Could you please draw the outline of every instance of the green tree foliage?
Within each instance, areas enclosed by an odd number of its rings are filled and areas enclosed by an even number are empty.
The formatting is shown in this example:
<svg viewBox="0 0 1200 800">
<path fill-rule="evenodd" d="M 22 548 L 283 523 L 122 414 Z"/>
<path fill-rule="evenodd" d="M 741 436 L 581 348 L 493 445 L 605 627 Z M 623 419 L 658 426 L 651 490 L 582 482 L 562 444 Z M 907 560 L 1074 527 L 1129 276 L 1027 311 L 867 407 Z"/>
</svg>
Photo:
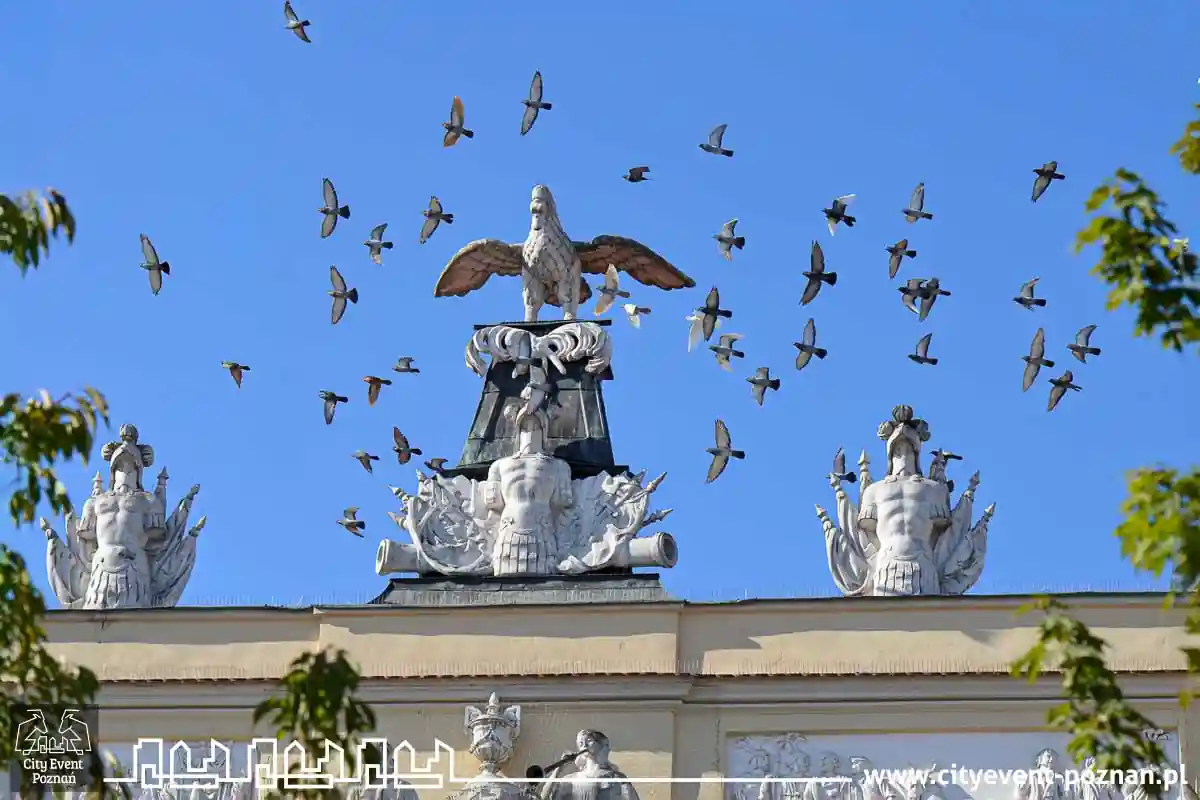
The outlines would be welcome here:
<svg viewBox="0 0 1200 800">
<path fill-rule="evenodd" d="M 1085 208 L 1093 217 L 1076 238 L 1077 251 L 1096 244 L 1102 251 L 1093 272 L 1110 285 L 1108 308 L 1131 307 L 1136 311 L 1135 335 L 1160 337 L 1163 347 L 1181 352 L 1200 344 L 1200 288 L 1196 255 L 1177 240 L 1177 226 L 1165 217 L 1166 205 L 1138 174 L 1122 169 L 1094 191 Z M 1032 607 L 1044 612 L 1036 644 L 1012 665 L 1013 674 L 1034 682 L 1045 669 L 1060 672 L 1065 702 L 1049 711 L 1048 724 L 1072 734 L 1069 750 L 1078 761 L 1094 756 L 1097 769 L 1127 770 L 1165 763 L 1162 748 L 1142 733 L 1156 727 L 1125 699 L 1115 674 L 1107 667 L 1104 657 L 1107 646 L 1059 602 L 1042 597 Z M 1200 633 L 1200 469 L 1184 474 L 1162 466 L 1131 471 L 1123 511 L 1126 517 L 1116 531 L 1124 555 L 1138 570 L 1171 577 L 1171 601 L 1183 594 L 1189 610 L 1184 629 L 1191 634 Z M 1200 175 L 1200 115 L 1171 149 L 1187 173 Z M 1184 648 L 1190 674 L 1200 670 L 1200 649 Z M 1161 796 L 1164 786 L 1152 784 L 1143 787 L 1151 797 Z M 1189 686 L 1180 696 L 1185 706 L 1191 698 Z M 1111 213 L 1098 213 L 1111 206 Z"/>
<path fill-rule="evenodd" d="M 0 694 L 0 764 L 9 764 L 15 756 L 15 727 L 21 705 L 62 706 L 91 704 L 98 689 L 97 677 L 88 669 L 70 667 L 52 656 L 46 648 L 46 633 L 42 625 L 46 603 L 32 582 L 21 556 L 0 544 Z M 55 464 L 77 455 L 84 459 L 90 453 L 97 424 L 108 419 L 104 397 L 91 388 L 78 397 L 68 395 L 56 401 L 47 393 L 24 401 L 17 393 L 0 396 L 0 462 L 17 467 L 17 487 L 10 498 L 9 511 L 16 524 L 32 522 L 38 502 L 46 498 L 56 514 L 71 509 L 68 493 L 55 475 Z M 10 256 L 23 274 L 49 252 L 49 241 L 62 233 L 73 242 L 76 222 L 63 196 L 51 188 L 44 193 L 29 192 L 14 199 L 0 194 L 0 253 Z M 101 779 L 103 765 L 98 757 L 91 764 L 92 781 Z"/>
<path fill-rule="evenodd" d="M 0 252 L 11 256 L 23 275 L 31 267 L 36 268 L 42 256 L 48 254 L 50 239 L 65 234 L 68 243 L 73 242 L 76 229 L 75 219 L 64 197 L 51 187 L 43 193 L 29 191 L 13 198 L 0 194 Z"/>
<path fill-rule="evenodd" d="M 23 705 L 61 708 L 91 704 L 99 687 L 96 676 L 89 669 L 71 667 L 53 656 L 46 648 L 46 633 L 42 625 L 45 608 L 43 597 L 33 585 L 20 555 L 0 545 L 0 691 L 4 696 L 4 702 L 0 702 L 0 764 L 8 764 L 15 758 L 16 727 L 25 717 L 17 718 Z M 102 765 L 97 757 L 92 764 L 92 779 L 99 781 Z"/>
<path fill-rule="evenodd" d="M 69 394 L 55 401 L 43 390 L 39 396 L 23 400 L 19 394 L 11 393 L 0 398 L 0 462 L 15 465 L 18 472 L 18 485 L 9 500 L 10 515 L 18 524 L 34 521 L 37 505 L 46 498 L 56 516 L 72 509 L 66 486 L 56 477 L 55 464 L 78 455 L 86 465 L 98 423 L 108 424 L 107 407 L 104 397 L 96 389 L 88 388 L 78 398 Z"/>
<path fill-rule="evenodd" d="M 357 766 L 356 758 L 362 735 L 375 731 L 376 719 L 371 708 L 356 697 L 360 675 L 343 650 L 327 650 L 302 655 L 292 662 L 289 672 L 280 680 L 280 693 L 262 701 L 254 711 L 253 720 L 256 725 L 265 720 L 280 741 L 296 741 L 302 745 L 308 764 L 317 764 L 317 759 L 326 758 L 326 744 L 334 744 L 343 748 L 350 772 Z M 276 787 L 280 795 L 310 800 L 342 796 L 338 789 L 300 788 L 287 789 Z M 372 764 L 381 764 L 382 755 L 373 748 L 364 748 L 364 762 Z M 297 765 L 288 764 L 289 774 Z"/>
</svg>

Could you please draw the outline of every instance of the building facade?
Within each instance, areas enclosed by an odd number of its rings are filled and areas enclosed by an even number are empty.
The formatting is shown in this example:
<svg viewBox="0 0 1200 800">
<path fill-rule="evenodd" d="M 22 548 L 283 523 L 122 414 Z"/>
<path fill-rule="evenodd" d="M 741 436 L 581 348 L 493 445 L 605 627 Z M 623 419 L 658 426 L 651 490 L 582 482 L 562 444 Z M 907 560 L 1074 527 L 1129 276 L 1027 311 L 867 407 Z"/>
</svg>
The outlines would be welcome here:
<svg viewBox="0 0 1200 800">
<path fill-rule="evenodd" d="M 1054 674 L 1032 685 L 1008 675 L 1009 664 L 1033 642 L 1038 615 L 1016 613 L 1029 598 L 981 596 L 756 600 L 728 603 L 690 603 L 666 597 L 607 603 L 585 596 L 533 603 L 464 592 L 451 605 L 284 608 L 178 608 L 51 611 L 46 625 L 55 653 L 93 669 L 102 680 L 99 741 L 118 754 L 140 739 L 245 743 L 255 737 L 250 714 L 298 654 L 332 647 L 345 649 L 364 675 L 361 695 L 378 714 L 379 737 L 410 743 L 421 760 L 434 758 L 437 741 L 455 750 L 429 763 L 430 785 L 413 784 L 422 798 L 444 798 L 480 770 L 464 726 L 464 709 L 484 706 L 494 692 L 501 707 L 520 706 L 520 731 L 504 774 L 521 778 L 527 765 L 551 763 L 575 748 L 576 731 L 591 729 L 607 733 L 615 762 L 643 798 L 690 800 L 800 796 L 785 784 L 761 785 L 761 778 L 853 773 L 867 763 L 877 768 L 929 767 L 1007 770 L 1029 768 L 1047 747 L 1057 752 L 1066 768 L 1066 736 L 1045 730 L 1046 711 L 1061 700 Z M 1200 764 L 1200 712 L 1182 710 L 1178 700 L 1184 677 L 1182 613 L 1164 609 L 1161 595 L 1086 594 L 1063 599 L 1110 646 L 1108 663 L 1122 674 L 1124 691 L 1162 728 L 1167 748 L 1183 767 Z M 973 798 L 1012 797 L 1016 787 L 1001 779 L 963 788 Z M 644 593 L 652 597 L 658 581 L 647 575 Z"/>
</svg>

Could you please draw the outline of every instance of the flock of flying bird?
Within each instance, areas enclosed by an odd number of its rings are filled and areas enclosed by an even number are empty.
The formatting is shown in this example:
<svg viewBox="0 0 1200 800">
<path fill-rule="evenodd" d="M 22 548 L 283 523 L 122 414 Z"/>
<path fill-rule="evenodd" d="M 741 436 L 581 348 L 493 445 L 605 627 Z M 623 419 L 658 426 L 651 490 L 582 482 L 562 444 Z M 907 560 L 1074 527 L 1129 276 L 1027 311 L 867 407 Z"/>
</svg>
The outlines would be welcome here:
<svg viewBox="0 0 1200 800">
<path fill-rule="evenodd" d="M 930 314 L 938 298 L 951 295 L 937 277 L 927 278 L 910 278 L 897 288 L 904 306 L 924 322 Z M 814 240 L 811 247 L 809 269 L 802 274 L 807 280 L 799 303 L 804 307 L 816 299 L 823 287 L 837 285 L 837 273 L 827 271 L 824 253 L 819 242 Z M 692 325 L 689 338 L 689 351 L 701 336 L 708 341 L 721 318 L 732 317 L 732 312 L 720 308 L 719 292 L 713 287 L 704 305 L 688 318 Z M 722 420 L 716 419 L 715 446 L 706 451 L 713 456 L 706 481 L 711 482 L 721 475 L 731 458 L 745 459 L 745 452 L 732 449 L 730 432 Z M 1023 392 L 1030 389 L 1043 366 L 1053 368 L 1056 362 L 1045 358 L 1045 330 L 1038 327 L 1026 356 L 1022 385 Z M 796 370 L 803 370 L 813 358 L 824 359 L 829 352 L 817 346 L 816 320 L 809 318 L 799 341 L 794 343 L 797 353 L 795 364 Z M 850 194 L 835 198 L 823 212 L 830 235 L 834 235 L 839 224 L 852 229 L 858 220 L 847 212 L 856 195 Z M 925 183 L 918 183 L 901 213 L 908 224 L 933 220 L 935 215 L 925 210 Z M 742 337 L 734 332 L 719 336 L 718 344 L 709 346 L 721 368 L 731 370 L 731 359 L 746 356 L 734 346 Z M 745 238 L 735 235 L 738 219 L 732 219 L 715 236 L 720 254 L 729 261 L 745 244 Z M 1067 349 L 1080 363 L 1087 363 L 1087 356 L 1099 356 L 1102 350 L 1089 344 L 1097 325 L 1088 325 L 1080 329 Z M 1031 200 L 1036 203 L 1054 181 L 1065 179 L 1055 160 L 1036 168 Z M 760 367 L 748 378 L 755 401 L 762 406 L 768 390 L 779 390 L 780 380 L 771 376 L 768 367 Z M 888 279 L 895 279 L 905 258 L 914 259 L 917 253 L 905 238 L 885 248 L 889 255 Z M 1071 370 L 1066 370 L 1060 377 L 1052 378 L 1047 410 L 1052 412 L 1068 390 L 1080 391 Z M 1035 277 L 1023 284 L 1013 302 L 1029 311 L 1046 306 L 1047 300 L 1035 297 L 1035 287 L 1040 279 Z M 925 333 L 908 358 L 919 365 L 936 366 L 939 360 L 929 354 L 933 333 Z M 700 147 L 706 151 L 731 157 L 734 153 L 721 147 L 726 125 L 721 125 L 712 132 L 709 143 Z M 844 467 L 844 455 L 839 450 L 833 473 L 850 478 Z"/>
<path fill-rule="evenodd" d="M 712 287 L 702 305 L 686 318 L 689 323 L 688 351 L 702 339 L 709 342 L 723 319 L 732 318 L 732 311 L 721 308 L 718 288 Z M 939 297 L 951 296 L 936 278 L 909 278 L 898 289 L 903 305 L 925 322 Z M 821 243 L 813 240 L 800 306 L 814 302 L 824 286 L 835 287 L 838 273 L 827 271 Z M 730 458 L 745 459 L 745 452 L 733 448 L 729 430 L 721 419 L 715 421 L 715 447 L 706 450 L 713 457 L 705 482 L 712 482 L 724 472 Z M 331 237 L 340 221 L 350 219 L 350 206 L 341 204 L 332 181 L 323 178 L 320 236 Z M 358 298 L 358 290 L 350 287 L 335 265 L 330 267 L 331 323 L 336 325 Z M 1038 327 L 1026 356 L 1022 390 L 1030 389 L 1043 366 L 1053 368 L 1056 362 L 1046 358 L 1044 329 Z M 520 126 L 520 135 L 528 135 L 542 110 L 550 110 L 553 104 L 544 102 L 542 73 L 534 72 Z M 829 352 L 818 346 L 815 319 L 809 318 L 797 343 L 796 370 L 803 370 L 813 358 L 824 359 Z M 443 147 L 454 146 L 461 138 L 474 139 L 474 132 L 466 127 L 463 100 L 455 96 L 444 128 Z M 170 270 L 169 262 L 160 259 L 150 239 L 143 234 L 140 241 L 152 291 L 157 296 Z M 621 289 L 618 269 L 611 264 L 598 291 L 597 316 L 610 310 L 616 298 L 630 298 L 630 293 Z M 857 220 L 848 211 L 855 194 L 836 197 L 823 212 L 831 236 L 839 224 L 852 229 Z M 732 372 L 732 360 L 746 357 L 737 347 L 741 334 L 722 333 L 710 348 L 721 368 Z M 436 195 L 430 199 L 418 240 L 424 245 L 442 223 L 453 224 L 454 214 L 446 212 Z M 745 246 L 746 238 L 736 235 L 736 217 L 714 235 L 720 254 L 728 261 Z M 925 183 L 919 183 L 901 213 L 909 224 L 935 219 L 925 208 Z M 781 380 L 772 377 L 768 367 L 759 367 L 749 379 L 753 398 L 761 407 L 769 390 L 778 391 Z M 1035 203 L 1055 180 L 1065 180 L 1054 160 L 1036 168 L 1031 200 Z M 384 239 L 388 223 L 375 225 L 364 244 L 373 263 L 382 265 L 383 251 L 393 249 L 393 243 Z M 1086 325 L 1066 349 L 1081 363 L 1102 352 L 1089 344 L 1096 325 Z M 918 256 L 906 237 L 885 249 L 889 254 L 889 279 L 896 278 L 904 259 Z M 1069 369 L 1052 380 L 1047 410 L 1053 410 L 1068 390 L 1081 391 Z M 731 159 L 735 153 L 723 145 L 727 124 L 721 124 L 712 130 L 700 150 Z M 392 449 L 401 465 L 423 454 L 394 426 Z M 311 22 L 296 15 L 289 0 L 284 1 L 285 26 L 304 42 L 311 43 L 307 30 Z M 1046 306 L 1046 299 L 1034 297 L 1038 278 L 1026 281 L 1013 301 L 1029 311 Z M 909 359 L 920 365 L 937 366 L 938 359 L 929 355 L 932 332 L 921 337 Z M 350 398 L 325 389 L 318 394 L 323 401 L 325 424 L 332 424 L 338 404 L 348 402 Z M 351 507 L 337 523 L 358 537 L 367 524 L 356 518 L 357 508 Z M 371 374 L 362 379 L 368 384 L 367 401 L 373 406 L 389 380 Z M 235 361 L 223 361 L 221 366 L 229 372 L 239 389 L 249 366 Z M 628 302 L 622 306 L 634 328 L 651 309 Z M 392 369 L 399 374 L 419 374 L 411 356 L 403 356 Z M 623 178 L 630 183 L 646 182 L 649 166 L 635 166 Z M 378 456 L 360 450 L 352 456 L 370 473 Z M 445 470 L 446 458 L 432 458 L 423 464 L 438 474 Z"/>
</svg>

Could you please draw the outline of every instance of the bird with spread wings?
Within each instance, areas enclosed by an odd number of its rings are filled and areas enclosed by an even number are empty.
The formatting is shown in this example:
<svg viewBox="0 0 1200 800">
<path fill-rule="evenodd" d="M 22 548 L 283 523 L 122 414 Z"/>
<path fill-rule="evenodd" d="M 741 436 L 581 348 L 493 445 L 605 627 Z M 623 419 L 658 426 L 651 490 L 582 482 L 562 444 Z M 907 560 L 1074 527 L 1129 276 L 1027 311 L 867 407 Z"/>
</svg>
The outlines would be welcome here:
<svg viewBox="0 0 1200 800">
<path fill-rule="evenodd" d="M 598 236 L 590 242 L 572 241 L 563 230 L 552 195 L 546 186 L 534 186 L 530 205 L 531 225 L 529 234 L 524 244 L 511 244 L 495 239 L 478 240 L 466 245 L 452 258 L 439 277 L 434 293 L 436 297 L 462 296 L 482 287 L 493 274 L 522 277 L 525 322 L 536 322 L 543 304 L 561 307 L 566 321 L 575 319 L 579 305 L 589 299 L 591 291 L 581 274 L 604 274 L 611 264 L 642 284 L 669 290 L 695 287 L 695 282 L 648 247 L 634 240 L 617 236 Z"/>
</svg>

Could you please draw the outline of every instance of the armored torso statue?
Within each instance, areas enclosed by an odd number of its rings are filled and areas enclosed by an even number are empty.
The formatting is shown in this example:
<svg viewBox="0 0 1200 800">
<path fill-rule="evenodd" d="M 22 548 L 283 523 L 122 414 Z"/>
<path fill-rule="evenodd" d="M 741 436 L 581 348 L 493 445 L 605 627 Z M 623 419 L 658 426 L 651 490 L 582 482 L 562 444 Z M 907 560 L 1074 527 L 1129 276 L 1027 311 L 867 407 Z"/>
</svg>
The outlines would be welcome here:
<svg viewBox="0 0 1200 800">
<path fill-rule="evenodd" d="M 205 522 L 204 518 L 185 533 L 190 507 L 200 487 L 194 485 L 168 519 L 166 512 L 167 471 L 160 471 L 154 493 L 143 490 L 143 471 L 154 464 L 153 448 L 139 442 L 137 428 L 128 424 L 121 427 L 119 440 L 104 445 L 101 456 L 110 464 L 109 489 L 104 491 L 102 477 L 98 473 L 78 521 L 71 513 L 65 518 L 66 538 L 65 543 L 43 518 L 40 522 L 47 539 L 47 567 L 51 586 L 65 608 L 102 609 L 175 605 L 194 567 L 196 539 Z"/>
<path fill-rule="evenodd" d="M 841 486 L 842 479 L 852 480 L 853 475 L 830 474 L 830 483 L 836 492 L 838 524 L 819 505 L 816 510 L 824 528 L 829 566 L 839 590 L 848 595 L 903 596 L 917 595 L 962 594 L 974 584 L 981 573 L 986 552 L 987 528 L 995 506 L 989 506 L 976 526 L 971 526 L 973 503 L 980 476 L 976 472 L 957 504 L 951 509 L 951 485 L 945 475 L 945 454 L 936 451 L 930 477 L 923 476 L 920 463 L 921 447 L 930 437 L 927 422 L 914 417 L 912 407 L 896 406 L 890 419 L 879 426 L 878 435 L 887 445 L 888 474 L 879 482 L 872 482 L 865 451 L 860 460 L 860 496 L 857 508 Z"/>
<path fill-rule="evenodd" d="M 492 556 L 492 574 L 496 576 L 513 575 L 545 575 L 555 572 L 559 560 L 555 534 L 563 511 L 573 505 L 572 482 L 569 464 L 545 452 L 544 441 L 548 418 L 544 409 L 524 407 L 517 414 L 520 428 L 519 449 L 515 455 L 499 459 L 490 466 L 485 491 L 485 507 L 499 515 Z M 529 386 L 524 392 L 532 394 Z"/>
</svg>

